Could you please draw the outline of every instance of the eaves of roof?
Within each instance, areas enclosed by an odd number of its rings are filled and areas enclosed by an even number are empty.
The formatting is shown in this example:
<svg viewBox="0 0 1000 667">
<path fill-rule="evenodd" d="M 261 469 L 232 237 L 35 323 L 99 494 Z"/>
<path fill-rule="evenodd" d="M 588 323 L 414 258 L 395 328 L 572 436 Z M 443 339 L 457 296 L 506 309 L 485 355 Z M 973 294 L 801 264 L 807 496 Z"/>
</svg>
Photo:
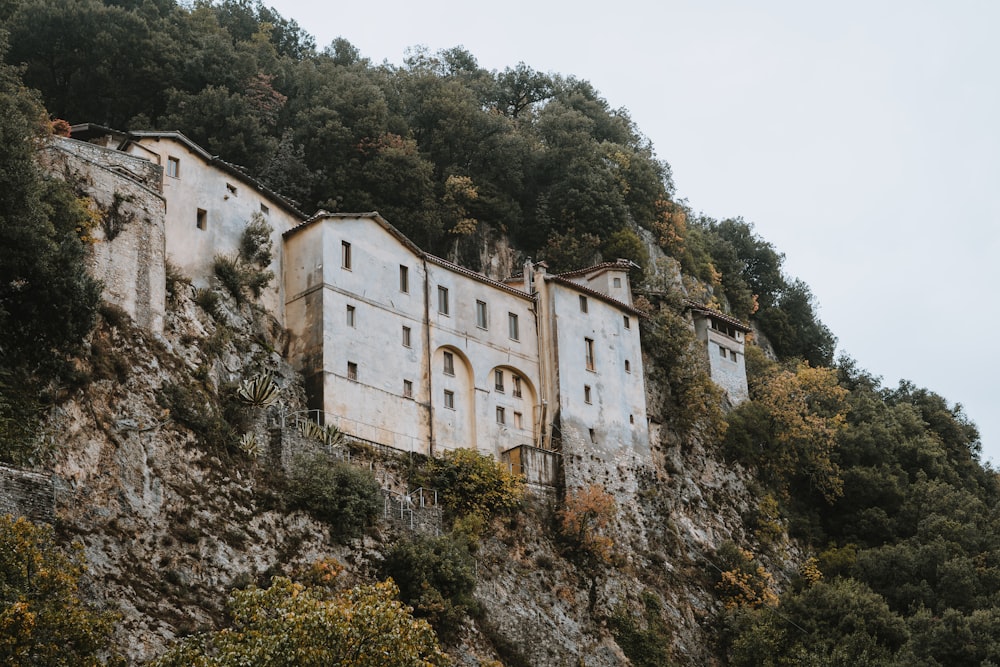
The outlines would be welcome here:
<svg viewBox="0 0 1000 667">
<path fill-rule="evenodd" d="M 598 273 L 609 270 L 616 270 L 629 271 L 631 268 L 639 266 L 630 260 L 622 259 L 612 262 L 605 262 L 592 266 L 561 273 L 555 275 L 564 278 L 571 278 Z"/>
<path fill-rule="evenodd" d="M 624 302 L 614 298 L 608 295 L 576 282 L 566 279 L 562 273 L 557 275 L 546 275 L 544 279 L 548 282 L 553 282 L 571 288 L 615 306 L 640 318 L 646 318 L 649 316 L 642 311 Z"/>
<path fill-rule="evenodd" d="M 129 144 L 141 139 L 170 139 L 179 142 L 202 159 L 207 163 L 227 173 L 262 194 L 292 215 L 303 220 L 307 218 L 306 214 L 299 210 L 296 205 L 282 195 L 270 189 L 261 182 L 248 174 L 240 167 L 210 154 L 206 150 L 178 131 L 134 131 L 128 133 L 119 146 L 119 150 L 124 150 Z"/>
<path fill-rule="evenodd" d="M 719 320 L 731 325 L 745 333 L 752 331 L 751 327 L 736 318 L 704 305 L 691 300 L 685 299 L 684 304 L 686 309 L 700 313 L 711 318 Z"/>
</svg>

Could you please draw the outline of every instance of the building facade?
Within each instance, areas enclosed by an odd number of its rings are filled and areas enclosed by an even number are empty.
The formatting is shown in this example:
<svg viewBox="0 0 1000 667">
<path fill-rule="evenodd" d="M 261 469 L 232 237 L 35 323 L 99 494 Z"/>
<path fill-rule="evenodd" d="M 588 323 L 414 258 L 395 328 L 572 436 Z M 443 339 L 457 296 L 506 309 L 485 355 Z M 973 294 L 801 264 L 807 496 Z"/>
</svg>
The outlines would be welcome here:
<svg viewBox="0 0 1000 667">
<path fill-rule="evenodd" d="M 245 228 L 253 220 L 264 220 L 271 226 L 273 283 L 261 296 L 260 304 L 290 332 L 289 361 L 304 375 L 311 410 L 352 437 L 406 451 L 434 456 L 458 448 L 473 448 L 507 462 L 534 482 L 550 484 L 561 470 L 568 486 L 587 484 L 616 466 L 648 463 L 651 459 L 639 327 L 642 314 L 633 305 L 629 279 L 630 261 L 620 260 L 561 274 L 549 274 L 545 264 L 526 262 L 522 273 L 500 282 L 424 252 L 377 213 L 319 213 L 307 219 L 295 206 L 232 165 L 212 156 L 178 132 L 118 132 L 83 124 L 61 145 L 80 159 L 107 163 L 106 174 L 122 183 L 101 185 L 115 193 L 124 182 L 150 190 L 146 236 L 157 249 L 121 268 L 111 260 L 109 272 L 158 284 L 145 292 L 154 306 L 131 305 L 156 328 L 163 326 L 165 264 L 170 261 L 199 288 L 213 284 L 217 256 L 236 257 Z M 708 308 L 691 307 L 699 338 L 725 352 L 710 360 L 713 377 L 736 402 L 746 396 L 742 324 Z M 127 301 L 128 286 L 118 290 Z"/>
</svg>

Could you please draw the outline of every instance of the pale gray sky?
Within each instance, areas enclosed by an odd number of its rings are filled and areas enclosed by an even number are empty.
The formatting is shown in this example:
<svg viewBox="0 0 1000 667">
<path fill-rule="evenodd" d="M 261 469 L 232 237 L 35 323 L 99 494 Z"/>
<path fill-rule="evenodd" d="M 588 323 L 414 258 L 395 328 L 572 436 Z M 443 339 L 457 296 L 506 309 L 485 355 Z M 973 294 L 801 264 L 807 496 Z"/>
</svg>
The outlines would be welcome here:
<svg viewBox="0 0 1000 667">
<path fill-rule="evenodd" d="M 820 316 L 839 338 L 839 347 L 892 387 L 903 377 L 961 404 L 982 432 L 985 458 L 1000 463 L 1000 415 L 997 408 L 1000 357 L 987 338 L 1000 328 L 992 289 L 1000 277 L 996 259 L 1000 253 L 1000 129 L 1000 2 L 969 0 L 912 1 L 844 0 L 834 3 L 769 0 L 682 0 L 598 2 L 511 1 L 500 3 L 395 0 L 332 4 L 316 0 L 263 0 L 315 36 L 320 49 L 342 35 L 374 62 L 402 63 L 407 46 L 425 45 L 432 51 L 462 45 L 487 69 L 500 70 L 522 61 L 537 70 L 575 76 L 590 81 L 615 109 L 624 107 L 673 170 L 679 196 L 713 218 L 741 216 L 786 255 L 785 271 L 808 282 L 820 303 Z"/>
</svg>

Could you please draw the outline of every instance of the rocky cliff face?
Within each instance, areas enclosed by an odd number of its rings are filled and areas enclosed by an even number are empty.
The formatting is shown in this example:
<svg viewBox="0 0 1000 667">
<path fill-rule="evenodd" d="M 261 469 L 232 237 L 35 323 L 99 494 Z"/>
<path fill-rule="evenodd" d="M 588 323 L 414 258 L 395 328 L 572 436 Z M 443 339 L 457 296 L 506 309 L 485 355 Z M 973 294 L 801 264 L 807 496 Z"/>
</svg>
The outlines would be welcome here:
<svg viewBox="0 0 1000 667">
<path fill-rule="evenodd" d="M 121 611 L 117 642 L 135 664 L 154 656 L 174 637 L 225 624 L 224 601 L 232 588 L 260 582 L 326 556 L 344 563 L 349 580 L 371 580 L 383 552 L 399 535 L 399 526 L 384 522 L 364 538 L 343 547 L 329 538 L 329 527 L 300 512 L 289 512 L 280 492 L 280 452 L 265 450 L 258 459 L 247 455 L 234 443 L 237 435 L 252 432 L 259 443 L 287 443 L 274 432 L 274 415 L 232 403 L 232 384 L 264 371 L 272 372 L 282 389 L 281 410 L 291 413 L 304 407 L 300 378 L 282 361 L 283 333 L 249 304 L 239 307 L 221 292 L 196 291 L 182 281 L 171 280 L 162 337 L 137 327 L 122 311 L 108 306 L 89 341 L 90 355 L 80 368 L 92 381 L 60 404 L 46 426 L 60 444 L 52 473 L 55 523 L 63 538 L 81 542 L 90 565 L 89 590 L 96 603 Z M 617 505 L 617 514 L 609 529 L 615 545 L 612 563 L 594 570 L 571 560 L 555 529 L 560 493 L 534 494 L 523 512 L 492 527 L 477 550 L 477 598 L 482 608 L 451 652 L 462 665 L 500 658 L 508 665 L 628 665 L 622 630 L 629 623 L 640 629 L 655 621 L 673 664 L 712 665 L 712 619 L 720 604 L 713 593 L 713 553 L 725 540 L 746 541 L 742 518 L 755 504 L 744 472 L 724 465 L 697 437 L 679 440 L 666 425 L 653 424 L 653 460 L 602 472 Z M 401 482 L 388 471 L 406 465 L 382 459 L 359 462 L 377 469 L 387 488 Z M 648 371 L 650 403 L 658 401 L 663 385 Z M 505 257 L 501 274 L 514 266 L 510 250 L 493 256 Z M 227 422 L 240 424 L 238 432 L 224 432 Z"/>
</svg>

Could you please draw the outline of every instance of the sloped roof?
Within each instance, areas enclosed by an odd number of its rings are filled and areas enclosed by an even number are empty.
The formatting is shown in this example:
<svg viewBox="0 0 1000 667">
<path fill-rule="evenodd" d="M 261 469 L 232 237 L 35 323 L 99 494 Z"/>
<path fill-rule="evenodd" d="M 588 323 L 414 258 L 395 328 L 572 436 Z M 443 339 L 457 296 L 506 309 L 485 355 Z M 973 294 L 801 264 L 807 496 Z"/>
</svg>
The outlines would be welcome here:
<svg viewBox="0 0 1000 667">
<path fill-rule="evenodd" d="M 592 266 L 561 273 L 555 275 L 568 279 L 583 276 L 588 276 L 610 270 L 615 270 L 628 271 L 638 265 L 630 260 L 624 259 L 618 259 L 613 262 L 603 262 Z"/>
<path fill-rule="evenodd" d="M 573 289 L 615 306 L 640 318 L 645 318 L 649 316 L 642 311 L 628 304 L 580 283 L 565 278 L 565 274 L 558 274 L 556 275 L 545 275 L 544 278 L 547 282 L 553 282 Z"/>
<path fill-rule="evenodd" d="M 499 281 L 494 280 L 483 274 L 423 251 L 414 243 L 376 211 L 369 212 L 351 213 L 340 212 L 334 213 L 321 210 L 302 223 L 283 233 L 283 238 L 287 238 L 321 220 L 330 218 L 337 219 L 369 219 L 373 220 L 412 252 L 416 256 L 438 266 L 478 281 L 522 298 L 531 300 L 535 298 L 523 290 L 517 289 Z"/>
<path fill-rule="evenodd" d="M 719 320 L 733 326 L 735 328 L 744 332 L 749 332 L 753 329 L 749 325 L 732 316 L 699 303 L 685 298 L 684 302 L 685 308 L 708 317 Z"/>
<path fill-rule="evenodd" d="M 197 155 L 207 163 L 227 173 L 240 181 L 244 184 L 256 190 L 297 218 L 306 219 L 307 215 L 297 208 L 296 204 L 279 193 L 272 190 L 258 180 L 247 173 L 239 166 L 212 155 L 179 131 L 133 131 L 125 134 L 125 138 L 119 146 L 119 150 L 125 150 L 130 143 L 138 143 L 143 139 L 167 139 L 177 141 Z"/>
</svg>

